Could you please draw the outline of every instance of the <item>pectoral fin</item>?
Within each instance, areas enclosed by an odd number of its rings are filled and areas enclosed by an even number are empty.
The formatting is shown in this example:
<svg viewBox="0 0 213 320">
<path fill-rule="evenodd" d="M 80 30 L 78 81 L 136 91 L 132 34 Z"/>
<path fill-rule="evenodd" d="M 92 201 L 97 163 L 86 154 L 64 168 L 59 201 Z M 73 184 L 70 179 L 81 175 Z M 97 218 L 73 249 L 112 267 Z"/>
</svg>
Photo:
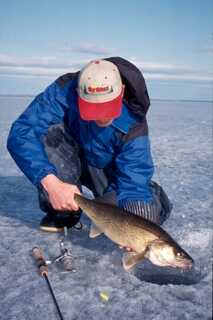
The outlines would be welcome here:
<svg viewBox="0 0 213 320">
<path fill-rule="evenodd" d="M 127 271 L 129 270 L 136 265 L 136 264 L 144 259 L 147 250 L 146 248 L 143 252 L 139 253 L 132 252 L 124 253 L 122 260 L 123 266 L 123 268 Z"/>
<path fill-rule="evenodd" d="M 101 234 L 103 233 L 95 224 L 91 223 L 89 237 L 91 238 L 95 238 Z"/>
</svg>

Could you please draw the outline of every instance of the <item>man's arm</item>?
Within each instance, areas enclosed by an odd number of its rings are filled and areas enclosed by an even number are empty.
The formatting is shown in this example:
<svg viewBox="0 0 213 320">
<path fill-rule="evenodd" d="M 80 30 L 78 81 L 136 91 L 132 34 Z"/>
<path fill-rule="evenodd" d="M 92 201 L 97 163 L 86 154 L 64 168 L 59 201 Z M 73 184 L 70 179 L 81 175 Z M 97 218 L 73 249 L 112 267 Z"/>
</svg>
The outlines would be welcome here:
<svg viewBox="0 0 213 320">
<path fill-rule="evenodd" d="M 116 160 L 118 170 L 117 177 L 117 194 L 119 206 L 133 213 L 148 219 L 156 223 L 160 223 L 160 217 L 161 205 L 158 198 L 153 194 L 150 182 L 154 172 L 154 167 L 151 154 L 148 135 L 141 135 L 131 139 L 123 144 L 117 157 Z"/>
<path fill-rule="evenodd" d="M 42 136 L 47 133 L 48 128 L 52 125 L 62 122 L 63 120 L 66 107 L 58 102 L 56 99 L 56 83 L 53 83 L 41 94 L 36 97 L 28 107 L 12 125 L 8 138 L 7 147 L 11 155 L 18 166 L 30 180 L 34 185 L 38 185 L 43 177 L 47 176 L 49 174 L 57 175 L 56 168 L 49 162 L 42 143 Z"/>
<path fill-rule="evenodd" d="M 66 107 L 56 100 L 57 83 L 52 83 L 42 94 L 38 95 L 30 105 L 13 124 L 9 134 L 7 145 L 9 152 L 18 166 L 34 185 L 39 186 L 40 183 L 48 194 L 50 203 L 55 210 L 78 210 L 78 206 L 74 200 L 74 193 L 80 193 L 80 192 L 77 186 L 65 183 L 57 177 L 57 171 L 54 165 L 49 162 L 49 161 L 42 142 L 42 136 L 46 134 L 50 126 L 62 122 L 66 111 Z"/>
<path fill-rule="evenodd" d="M 150 186 L 149 184 L 151 179 L 154 172 L 154 167 L 151 154 L 150 148 L 150 144 L 148 136 L 139 136 L 135 138 L 123 143 L 116 158 L 116 162 L 118 171 L 117 178 L 117 193 L 118 197 L 119 205 L 123 205 L 130 200 L 135 201 L 139 200 L 146 202 L 151 202 L 153 198 Z"/>
</svg>

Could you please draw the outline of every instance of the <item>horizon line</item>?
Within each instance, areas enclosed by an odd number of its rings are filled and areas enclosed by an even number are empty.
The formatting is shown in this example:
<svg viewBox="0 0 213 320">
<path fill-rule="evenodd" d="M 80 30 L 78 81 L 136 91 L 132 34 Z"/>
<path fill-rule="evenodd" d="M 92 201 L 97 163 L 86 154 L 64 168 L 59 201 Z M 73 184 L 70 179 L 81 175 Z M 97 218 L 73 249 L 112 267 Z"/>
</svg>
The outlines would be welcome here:
<svg viewBox="0 0 213 320">
<path fill-rule="evenodd" d="M 213 100 L 194 99 L 178 99 L 162 98 L 150 98 L 151 101 L 180 101 L 187 102 L 185 101 L 190 102 L 212 102 L 213 104 Z M 7 94 L 0 94 L 0 97 L 36 97 L 36 94 L 9 94 L 5 93 Z"/>
</svg>

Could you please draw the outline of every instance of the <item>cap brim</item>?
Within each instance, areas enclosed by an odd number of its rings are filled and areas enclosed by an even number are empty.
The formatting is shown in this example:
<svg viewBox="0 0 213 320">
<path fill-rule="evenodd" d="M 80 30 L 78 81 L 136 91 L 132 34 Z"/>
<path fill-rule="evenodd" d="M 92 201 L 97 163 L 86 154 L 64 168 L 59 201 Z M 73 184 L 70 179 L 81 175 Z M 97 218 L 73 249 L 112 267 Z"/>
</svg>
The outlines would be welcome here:
<svg viewBox="0 0 213 320">
<path fill-rule="evenodd" d="M 121 94 L 113 100 L 107 102 L 97 103 L 92 103 L 85 100 L 78 96 L 78 100 L 80 115 L 83 120 L 99 120 L 116 118 L 120 116 L 122 107 L 122 97 L 123 95 L 121 91 Z"/>
</svg>

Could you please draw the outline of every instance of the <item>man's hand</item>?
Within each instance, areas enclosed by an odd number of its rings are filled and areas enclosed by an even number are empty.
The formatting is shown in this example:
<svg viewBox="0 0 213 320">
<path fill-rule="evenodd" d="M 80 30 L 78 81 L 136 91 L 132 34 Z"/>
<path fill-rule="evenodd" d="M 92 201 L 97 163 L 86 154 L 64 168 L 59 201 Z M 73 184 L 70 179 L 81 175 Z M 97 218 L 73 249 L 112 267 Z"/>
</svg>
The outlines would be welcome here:
<svg viewBox="0 0 213 320">
<path fill-rule="evenodd" d="M 120 249 L 123 249 L 129 252 L 134 252 L 132 251 L 134 250 L 129 247 L 127 247 L 119 246 Z"/>
<path fill-rule="evenodd" d="M 49 197 L 49 200 L 52 206 L 55 210 L 65 211 L 68 210 L 72 211 L 76 211 L 80 208 L 79 207 L 74 200 L 74 195 L 75 193 L 80 194 L 82 194 L 81 193 L 77 186 L 63 182 L 54 175 L 53 174 L 49 174 L 41 180 L 41 183 L 44 188 L 47 192 Z"/>
</svg>

